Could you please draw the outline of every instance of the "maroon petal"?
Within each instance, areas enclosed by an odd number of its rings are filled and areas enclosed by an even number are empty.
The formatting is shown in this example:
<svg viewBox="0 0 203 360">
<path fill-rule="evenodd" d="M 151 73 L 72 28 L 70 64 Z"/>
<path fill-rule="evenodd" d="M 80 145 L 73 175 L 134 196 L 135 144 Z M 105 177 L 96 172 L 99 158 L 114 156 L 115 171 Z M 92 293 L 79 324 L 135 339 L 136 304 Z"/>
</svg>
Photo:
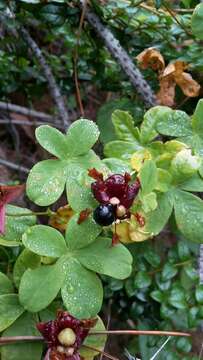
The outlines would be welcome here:
<svg viewBox="0 0 203 360">
<path fill-rule="evenodd" d="M 0 185 L 0 205 L 1 205 L 9 203 L 19 197 L 23 192 L 25 188 L 25 186 L 24 185 L 10 186 Z"/>
<path fill-rule="evenodd" d="M 56 320 L 54 320 L 44 323 L 42 322 L 37 324 L 37 328 L 43 336 L 49 348 L 50 347 L 54 347 L 58 345 L 58 335 L 60 331 L 58 327 L 57 322 Z"/>
<path fill-rule="evenodd" d="M 122 198 L 120 198 L 120 201 L 123 206 L 125 206 L 126 209 L 129 209 L 132 205 L 134 200 L 138 193 L 140 188 L 140 184 L 139 181 L 136 181 L 134 184 L 128 185 L 124 194 Z"/>
<path fill-rule="evenodd" d="M 5 217 L 6 207 L 5 205 L 1 205 L 0 208 L 0 234 L 4 234 L 5 230 L 5 219 L 6 221 Z"/>
<path fill-rule="evenodd" d="M 104 204 L 108 203 L 110 199 L 109 195 L 108 195 L 106 190 L 108 189 L 106 187 L 104 183 L 105 182 L 99 181 L 92 183 L 91 186 L 92 191 L 95 198 L 99 203 Z"/>
</svg>

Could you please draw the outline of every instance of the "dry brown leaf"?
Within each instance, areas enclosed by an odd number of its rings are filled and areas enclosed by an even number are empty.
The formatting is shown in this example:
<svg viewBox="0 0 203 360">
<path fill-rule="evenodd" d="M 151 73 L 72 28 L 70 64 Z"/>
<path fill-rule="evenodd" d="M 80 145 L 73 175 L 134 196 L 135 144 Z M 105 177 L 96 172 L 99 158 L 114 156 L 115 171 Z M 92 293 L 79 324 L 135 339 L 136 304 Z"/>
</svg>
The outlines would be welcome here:
<svg viewBox="0 0 203 360">
<path fill-rule="evenodd" d="M 160 53 L 159 51 L 154 48 L 148 48 L 141 52 L 136 58 L 138 61 L 142 69 L 152 68 L 154 71 L 158 71 L 160 73 L 164 70 L 165 66 L 164 58 L 163 57 Z"/>
<path fill-rule="evenodd" d="M 189 73 L 183 71 L 188 68 L 188 64 L 182 61 L 176 61 L 173 63 L 168 64 L 164 70 L 159 78 L 160 85 L 160 89 L 157 95 L 157 100 L 161 105 L 172 106 L 174 105 L 175 93 L 175 89 L 176 83 L 180 87 L 184 94 L 189 97 L 194 97 L 199 96 L 200 86 L 192 77 Z"/>
<path fill-rule="evenodd" d="M 65 205 L 65 206 L 58 208 L 55 214 L 50 217 L 49 224 L 50 225 L 55 228 L 61 231 L 65 231 L 68 223 L 71 218 L 74 214 L 74 212 L 70 206 L 69 205 Z"/>
<path fill-rule="evenodd" d="M 183 92 L 187 97 L 195 97 L 199 95 L 200 90 L 200 86 L 192 77 L 189 73 L 183 72 L 182 73 L 180 76 L 175 75 L 175 80 Z"/>
<path fill-rule="evenodd" d="M 160 89 L 158 93 L 157 94 L 157 100 L 160 105 L 163 105 L 171 107 L 174 105 L 175 91 L 176 84 L 174 80 L 173 76 L 166 76 L 168 77 L 161 78 L 160 81 Z"/>
</svg>

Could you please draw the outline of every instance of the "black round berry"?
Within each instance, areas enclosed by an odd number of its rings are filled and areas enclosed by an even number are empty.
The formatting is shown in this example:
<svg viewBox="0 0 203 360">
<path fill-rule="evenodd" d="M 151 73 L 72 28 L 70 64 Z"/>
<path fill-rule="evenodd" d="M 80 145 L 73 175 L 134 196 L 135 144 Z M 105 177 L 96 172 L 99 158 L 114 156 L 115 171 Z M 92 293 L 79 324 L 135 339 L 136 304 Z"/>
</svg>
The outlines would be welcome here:
<svg viewBox="0 0 203 360">
<path fill-rule="evenodd" d="M 107 205 L 100 205 L 94 210 L 93 217 L 96 223 L 97 223 L 102 226 L 107 226 L 112 224 L 115 220 L 114 210 L 114 206 L 110 204 L 105 204 Z"/>
</svg>

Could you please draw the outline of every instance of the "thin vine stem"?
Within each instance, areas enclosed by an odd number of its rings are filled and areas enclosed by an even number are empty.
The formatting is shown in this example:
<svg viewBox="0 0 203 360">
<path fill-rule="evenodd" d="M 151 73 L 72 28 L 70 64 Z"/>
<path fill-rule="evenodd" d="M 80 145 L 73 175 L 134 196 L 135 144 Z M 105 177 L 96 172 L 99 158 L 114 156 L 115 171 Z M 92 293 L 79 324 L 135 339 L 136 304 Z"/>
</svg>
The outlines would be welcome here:
<svg viewBox="0 0 203 360">
<path fill-rule="evenodd" d="M 93 331 L 89 332 L 89 335 L 148 335 L 167 336 L 179 336 L 190 337 L 191 335 L 190 333 L 180 332 L 167 331 L 141 330 L 107 330 L 105 331 Z"/>
<path fill-rule="evenodd" d="M 6 213 L 6 216 L 15 217 L 19 217 L 34 216 L 51 216 L 56 214 L 56 213 L 52 211 L 49 208 L 48 210 L 41 212 L 29 212 L 17 214 L 10 213 Z"/>
<path fill-rule="evenodd" d="M 148 335 L 167 336 L 175 336 L 190 337 L 191 335 L 190 333 L 180 332 L 166 331 L 136 330 L 108 330 L 104 331 L 93 331 L 89 332 L 88 336 L 94 335 Z M 0 340 L 0 346 L 3 345 L 19 342 L 35 342 L 44 341 L 44 338 L 40 336 L 10 336 L 6 337 L 1 337 Z M 99 350 L 93 349 L 97 352 Z"/>
</svg>

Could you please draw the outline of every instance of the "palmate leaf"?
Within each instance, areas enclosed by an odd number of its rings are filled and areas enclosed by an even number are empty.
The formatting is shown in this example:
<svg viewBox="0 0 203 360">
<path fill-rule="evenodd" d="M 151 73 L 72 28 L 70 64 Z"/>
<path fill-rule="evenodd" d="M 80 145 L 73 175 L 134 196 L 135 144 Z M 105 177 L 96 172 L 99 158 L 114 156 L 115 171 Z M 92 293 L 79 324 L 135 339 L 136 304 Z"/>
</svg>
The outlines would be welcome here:
<svg viewBox="0 0 203 360">
<path fill-rule="evenodd" d="M 84 318 L 88 318 L 95 317 L 101 308 L 103 297 L 103 290 L 101 281 L 95 273 L 86 269 L 80 264 L 78 260 L 73 258 L 69 258 L 64 266 L 66 267 L 66 276 L 64 284 L 61 291 L 62 298 L 65 306 L 70 313 L 74 316 L 80 319 Z"/>
<path fill-rule="evenodd" d="M 64 238 L 60 232 L 53 228 L 48 226 L 42 225 L 36 225 L 29 228 L 23 235 L 22 240 L 25 247 L 35 253 L 35 254 L 57 258 L 60 257 L 67 252 L 66 244 Z"/>
<path fill-rule="evenodd" d="M 26 187 L 28 197 L 34 202 L 38 205 L 43 206 L 49 205 L 55 202 L 61 195 L 64 189 L 66 180 L 66 165 L 64 161 L 58 160 L 45 160 L 36 164 L 31 170 L 27 180 Z"/>
<path fill-rule="evenodd" d="M 46 206 L 55 202 L 61 195 L 64 189 L 66 181 L 69 177 L 74 178 L 72 173 L 74 166 L 79 169 L 78 177 L 82 171 L 95 167 L 99 170 L 106 168 L 101 161 L 91 149 L 91 148 L 97 140 L 99 135 L 99 131 L 97 125 L 93 122 L 85 119 L 81 119 L 70 125 L 66 136 L 57 130 L 47 125 L 39 127 L 36 131 L 36 136 L 41 145 L 48 151 L 59 158 L 61 160 L 44 160 L 35 165 L 31 170 L 27 180 L 26 188 L 28 197 L 37 204 L 41 206 Z"/>
<path fill-rule="evenodd" d="M 21 278 L 24 273 L 28 268 L 33 269 L 37 268 L 40 265 L 41 261 L 41 256 L 38 255 L 34 253 L 27 249 L 24 249 L 18 257 L 15 263 L 13 271 L 13 279 L 16 286 L 17 287 L 19 287 L 20 282 Z"/>
<path fill-rule="evenodd" d="M 48 125 L 44 125 L 37 128 L 35 134 L 38 141 L 43 148 L 47 150 L 47 151 L 60 159 L 66 159 L 70 156 L 66 138 L 67 137 L 58 130 Z"/>
<path fill-rule="evenodd" d="M 99 237 L 97 240 L 90 245 L 82 249 L 76 251 L 75 254 L 76 258 L 87 268 L 93 271 L 103 274 L 111 276 L 117 279 L 123 279 L 127 278 L 130 274 L 132 270 L 132 257 L 130 253 L 124 245 L 120 244 L 113 246 L 111 245 L 112 239 Z"/>
<path fill-rule="evenodd" d="M 85 247 L 93 242 L 101 232 L 102 231 L 102 227 L 97 224 L 96 224 L 91 215 L 83 222 L 80 224 L 77 223 L 79 216 L 79 214 L 75 214 L 71 219 L 68 224 L 66 232 L 66 239 L 67 245 L 70 250 L 79 249 Z"/>
<path fill-rule="evenodd" d="M 89 151 L 96 142 L 98 139 L 99 135 L 99 131 L 97 125 L 92 121 L 90 121 L 86 119 L 82 119 L 75 121 L 69 128 L 66 137 L 66 139 L 69 151 L 71 157 L 73 156 L 77 156 L 85 154 Z"/>
<path fill-rule="evenodd" d="M 65 275 L 62 261 L 58 261 L 55 265 L 47 265 L 41 266 L 33 270 L 29 269 L 25 271 L 21 279 L 19 290 L 19 296 L 20 302 L 27 311 L 33 312 L 37 312 L 45 308 L 54 300 L 58 293 L 63 283 Z"/>
</svg>

